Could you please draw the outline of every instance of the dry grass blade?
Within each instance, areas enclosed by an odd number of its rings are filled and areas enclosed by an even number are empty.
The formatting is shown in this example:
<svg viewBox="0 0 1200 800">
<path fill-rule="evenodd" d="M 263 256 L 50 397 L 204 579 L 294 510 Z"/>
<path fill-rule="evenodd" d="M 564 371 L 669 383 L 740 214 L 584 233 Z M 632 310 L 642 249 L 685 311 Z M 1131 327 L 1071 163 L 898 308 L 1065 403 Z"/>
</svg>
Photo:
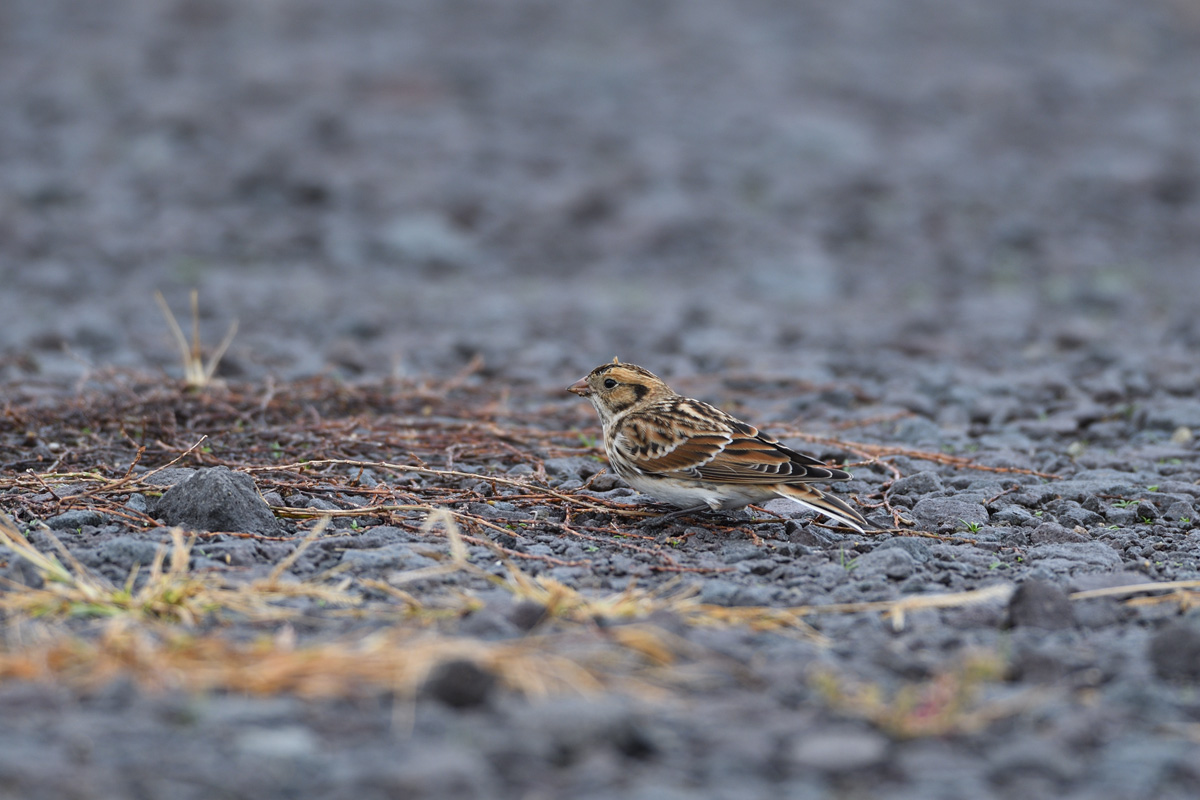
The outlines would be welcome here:
<svg viewBox="0 0 1200 800">
<path fill-rule="evenodd" d="M 856 681 L 829 671 L 820 671 L 813 675 L 811 684 L 831 707 L 846 715 L 868 720 L 890 734 L 902 738 L 951 735 L 975 732 L 997 721 L 1023 712 L 1044 702 L 1048 693 L 1045 689 L 1034 689 L 1001 699 L 986 701 L 980 699 L 985 686 L 1003 681 L 1007 668 L 1004 660 L 994 652 L 967 652 L 956 664 L 924 681 L 907 683 L 893 691 L 886 691 L 878 684 Z"/>
<path fill-rule="evenodd" d="M 277 575 L 243 586 L 230 586 L 218 574 L 189 572 L 190 555 L 194 537 L 185 538 L 181 529 L 171 529 L 170 561 L 166 544 L 159 546 L 144 579 L 139 582 L 139 569 L 136 565 L 120 587 L 74 560 L 49 532 L 45 533 L 68 560 L 69 566 L 35 548 L 8 519 L 0 516 L 0 544 L 11 549 L 15 555 L 29 563 L 44 581 L 41 587 L 13 586 L 13 590 L 0 593 L 0 610 L 36 617 L 125 616 L 190 624 L 225 610 L 257 620 L 291 619 L 303 612 L 279 605 L 281 601 L 302 596 L 332 605 L 358 605 L 359 599 L 338 587 L 309 583 L 281 583 Z"/>
<path fill-rule="evenodd" d="M 598 692 L 605 687 L 597 672 L 578 661 L 555 653 L 554 643 L 535 636 L 514 642 L 490 643 L 431 634 L 408 635 L 392 632 L 355 641 L 337 641 L 298 647 L 272 638 L 249 644 L 234 643 L 215 635 L 195 636 L 173 635 L 163 639 L 124 624 L 110 627 L 96 642 L 65 636 L 15 652 L 0 651 L 0 679 L 52 681 L 85 688 L 103 685 L 119 677 L 129 677 L 143 687 L 163 691 L 226 691 L 264 694 L 292 693 L 308 697 L 348 696 L 374 690 L 413 694 L 440 663 L 467 660 L 496 676 L 503 687 L 530 696 Z"/>
<path fill-rule="evenodd" d="M 1073 592 L 1068 596 L 1073 600 L 1093 599 L 1093 598 L 1126 596 L 1146 592 L 1178 592 L 1193 589 L 1200 589 L 1200 580 L 1184 580 L 1156 583 L 1152 582 L 1126 585 Z"/>
<path fill-rule="evenodd" d="M 891 617 L 895 630 L 903 629 L 905 614 L 911 611 L 930 608 L 953 608 L 993 601 L 1004 601 L 1010 598 L 1015 588 L 1014 584 L 1003 583 L 979 589 L 961 592 L 929 595 L 913 595 L 890 601 L 884 601 L 802 606 L 789 610 L 800 615 L 840 613 L 857 613 L 873 611 L 883 611 Z"/>
<path fill-rule="evenodd" d="M 268 576 L 267 585 L 277 586 L 281 577 L 298 559 L 303 553 L 324 531 L 331 521 L 330 516 L 324 516 L 319 521 L 294 550 L 274 566 Z"/>
<path fill-rule="evenodd" d="M 203 388 L 210 383 L 218 365 L 236 335 L 239 321 L 234 320 L 225 336 L 211 356 L 207 363 L 203 359 L 203 354 L 199 334 L 198 290 L 191 290 L 190 301 L 192 317 L 192 340 L 190 344 L 160 290 L 155 292 L 155 298 L 169 326 L 180 352 L 186 384 L 192 388 Z"/>
<path fill-rule="evenodd" d="M 307 461 L 268 466 L 242 468 L 247 472 L 269 472 L 300 471 L 320 466 L 340 465 L 355 468 L 372 468 L 401 473 L 411 473 L 452 480 L 484 480 L 494 484 L 514 487 L 538 492 L 590 510 L 619 515 L 641 517 L 654 515 L 649 512 L 609 507 L 528 481 L 447 469 L 435 469 L 417 465 L 395 463 L 383 461 L 365 461 L 350 459 L 314 459 Z"/>
</svg>

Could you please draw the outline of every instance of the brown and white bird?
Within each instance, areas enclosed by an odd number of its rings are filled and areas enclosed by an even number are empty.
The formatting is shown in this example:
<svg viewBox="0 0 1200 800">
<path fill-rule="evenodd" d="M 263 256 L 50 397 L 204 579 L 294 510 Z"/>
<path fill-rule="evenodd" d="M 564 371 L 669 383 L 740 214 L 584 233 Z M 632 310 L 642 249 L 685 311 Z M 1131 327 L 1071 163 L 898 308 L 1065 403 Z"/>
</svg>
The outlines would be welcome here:
<svg viewBox="0 0 1200 800">
<path fill-rule="evenodd" d="M 639 366 L 614 362 L 597 367 L 566 390 L 588 399 L 601 417 L 606 454 L 616 473 L 636 490 L 680 507 L 680 514 L 703 510 L 733 510 L 781 496 L 861 532 L 877 529 L 847 503 L 812 486 L 812 482 L 848 480 L 852 475 L 783 445 L 753 427 L 704 402 L 679 395 L 654 374 Z"/>
</svg>

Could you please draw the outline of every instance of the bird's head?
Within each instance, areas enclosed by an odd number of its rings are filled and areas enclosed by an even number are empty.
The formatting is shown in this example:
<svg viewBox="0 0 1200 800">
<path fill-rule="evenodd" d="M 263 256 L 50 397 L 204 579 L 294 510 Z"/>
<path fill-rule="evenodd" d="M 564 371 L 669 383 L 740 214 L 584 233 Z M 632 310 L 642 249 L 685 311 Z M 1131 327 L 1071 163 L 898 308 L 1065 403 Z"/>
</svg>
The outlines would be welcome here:
<svg viewBox="0 0 1200 800">
<path fill-rule="evenodd" d="M 614 359 L 614 363 L 604 364 L 594 369 L 586 376 L 570 386 L 567 390 L 589 400 L 600 414 L 602 422 L 606 424 L 611 420 L 629 411 L 674 393 L 664 382 L 648 370 L 636 365 L 619 363 Z"/>
</svg>

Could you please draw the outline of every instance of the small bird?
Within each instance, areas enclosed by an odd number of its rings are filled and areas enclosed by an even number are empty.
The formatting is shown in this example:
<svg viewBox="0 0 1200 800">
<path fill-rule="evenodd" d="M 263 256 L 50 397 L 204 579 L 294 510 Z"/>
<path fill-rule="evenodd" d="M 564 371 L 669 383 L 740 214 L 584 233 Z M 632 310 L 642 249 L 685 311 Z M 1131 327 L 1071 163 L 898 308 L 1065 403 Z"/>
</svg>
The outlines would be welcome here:
<svg viewBox="0 0 1200 800">
<path fill-rule="evenodd" d="M 851 474 L 789 448 L 712 405 L 679 395 L 644 367 L 620 363 L 614 358 L 613 363 L 601 365 L 566 390 L 590 400 L 601 418 L 606 455 L 617 474 L 637 490 L 681 508 L 668 517 L 704 510 L 731 510 L 779 497 L 786 498 L 863 533 L 876 527 L 845 502 L 810 485 L 814 482 L 848 480 Z"/>
</svg>

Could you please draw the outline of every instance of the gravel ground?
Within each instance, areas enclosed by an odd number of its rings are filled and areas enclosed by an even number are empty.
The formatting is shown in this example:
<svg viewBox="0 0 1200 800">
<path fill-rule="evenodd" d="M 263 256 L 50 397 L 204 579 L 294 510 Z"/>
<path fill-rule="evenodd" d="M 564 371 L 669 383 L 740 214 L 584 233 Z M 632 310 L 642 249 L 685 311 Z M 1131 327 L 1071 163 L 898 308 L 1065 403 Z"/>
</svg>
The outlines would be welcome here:
<svg viewBox="0 0 1200 800">
<path fill-rule="evenodd" d="M 199 289 L 202 339 L 215 344 L 235 318 L 241 326 L 219 373 L 236 394 L 269 396 L 318 377 L 328 387 L 453 387 L 433 409 L 572 439 L 596 433 L 593 411 L 562 388 L 616 354 L 827 459 L 860 456 L 788 431 L 904 450 L 857 468 L 844 493 L 893 507 L 926 535 L 845 536 L 771 503 L 779 522 L 691 518 L 661 531 L 618 513 L 576 513 L 573 524 L 614 531 L 582 542 L 554 528 L 568 508 L 504 501 L 523 490 L 502 484 L 482 503 L 451 506 L 527 533 L 474 532 L 524 556 L 520 569 L 600 597 L 626 588 L 691 589 L 712 606 L 792 608 L 991 589 L 990 600 L 943 609 L 811 615 L 815 633 L 692 624 L 674 611 L 651 615 L 675 659 L 668 667 L 607 666 L 631 683 L 531 699 L 463 660 L 444 663 L 413 697 L 368 689 L 337 698 L 155 690 L 128 678 L 90 687 L 4 678 L 0 685 L 0 797 L 846 798 L 1192 798 L 1200 795 L 1200 619 L 1186 598 L 1071 595 L 1131 583 L 1199 580 L 1200 378 L 1200 10 L 1185 1 L 725 2 L 273 2 L 4 0 L 0 5 L 0 461 L 18 475 L 89 419 L 76 398 L 106 396 L 121 410 L 179 377 L 178 356 L 152 296 L 160 289 L 182 317 L 190 288 Z M 269 474 L 222 471 L 219 447 L 201 469 L 163 473 L 164 496 L 128 500 L 164 522 L 272 537 L 207 539 L 192 568 L 263 575 L 292 551 L 298 523 L 266 511 L 247 474 L 276 506 L 350 508 L 349 499 L 278 493 Z M 357 530 L 337 520 L 338 539 L 313 545 L 287 571 L 300 580 L 337 565 L 359 583 L 433 565 L 444 539 L 380 520 Z M 585 446 L 558 442 L 475 459 L 472 470 L 522 480 L 544 466 L 546 486 L 613 504 L 648 503 L 608 477 Z M 541 630 L 540 613 L 472 572 L 413 585 L 433 598 L 467 590 L 481 606 L 444 630 L 486 644 L 520 642 Z M 85 511 L 49 523 L 82 564 L 118 581 L 168 536 Z M 302 643 L 364 635 L 352 618 L 324 616 L 297 630 Z M 578 631 L 553 652 L 585 659 L 616 625 Z M 384 423 L 419 418 L 421 408 L 391 408 L 385 400 L 344 415 Z M 479 481 L 412 476 L 411 490 L 478 490 Z M 63 411 L 57 427 L 26 431 L 37 408 Z M 201 428 L 181 413 L 170 433 L 185 441 Z M 494 565 L 495 551 L 469 543 L 471 564 Z M 12 557 L 5 577 L 37 581 Z M 452 468 L 453 454 L 433 454 L 427 464 Z M 10 632 L 6 652 L 31 644 Z M 205 410 L 181 392 L 180 409 Z M 332 400 L 318 419 L 340 418 Z"/>
</svg>

